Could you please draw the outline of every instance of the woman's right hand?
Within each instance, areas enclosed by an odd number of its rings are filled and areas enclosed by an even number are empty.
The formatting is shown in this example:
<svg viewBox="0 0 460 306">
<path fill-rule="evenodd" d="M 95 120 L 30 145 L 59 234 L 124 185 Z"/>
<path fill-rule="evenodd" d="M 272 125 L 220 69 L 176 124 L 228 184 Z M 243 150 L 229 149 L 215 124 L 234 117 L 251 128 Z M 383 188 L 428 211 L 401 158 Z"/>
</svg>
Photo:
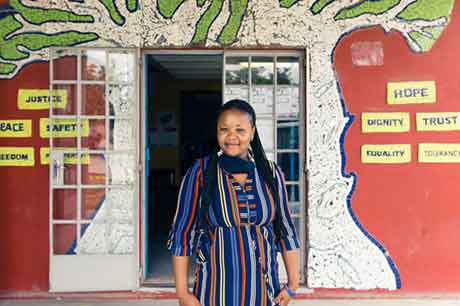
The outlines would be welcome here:
<svg viewBox="0 0 460 306">
<path fill-rule="evenodd" d="M 178 295 L 179 303 L 180 306 L 201 306 L 201 305 L 197 298 L 191 293 L 189 292 L 188 292 Z"/>
</svg>

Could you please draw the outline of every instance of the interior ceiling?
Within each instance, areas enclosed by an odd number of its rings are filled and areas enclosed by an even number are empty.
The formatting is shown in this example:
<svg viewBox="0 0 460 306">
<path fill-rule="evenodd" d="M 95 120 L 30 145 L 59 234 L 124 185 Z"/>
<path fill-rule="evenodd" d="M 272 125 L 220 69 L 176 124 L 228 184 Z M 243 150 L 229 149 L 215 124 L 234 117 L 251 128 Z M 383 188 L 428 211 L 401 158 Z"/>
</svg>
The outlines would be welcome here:
<svg viewBox="0 0 460 306">
<path fill-rule="evenodd" d="M 179 80 L 222 80 L 222 70 L 223 60 L 221 55 L 154 55 L 152 61 L 152 70 L 156 72 L 160 72 L 168 74 L 171 78 Z"/>
</svg>

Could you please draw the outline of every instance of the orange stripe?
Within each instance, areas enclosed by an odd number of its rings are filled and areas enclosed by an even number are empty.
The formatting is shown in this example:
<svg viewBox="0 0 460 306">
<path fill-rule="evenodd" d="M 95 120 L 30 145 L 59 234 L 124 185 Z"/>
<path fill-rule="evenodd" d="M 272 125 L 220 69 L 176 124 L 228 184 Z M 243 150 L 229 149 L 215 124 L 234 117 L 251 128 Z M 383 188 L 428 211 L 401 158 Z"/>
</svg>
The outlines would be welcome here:
<svg viewBox="0 0 460 306">
<path fill-rule="evenodd" d="M 187 246 L 186 245 L 188 233 L 189 231 L 195 215 L 195 212 L 197 204 L 197 200 L 199 183 L 199 179 L 196 179 L 195 182 L 194 190 L 193 195 L 193 199 L 192 204 L 193 202 L 192 210 L 191 214 L 184 233 L 185 233 L 183 243 L 183 249 L 185 253 Z M 201 169 L 199 169 L 197 173 L 197 177 L 199 178 L 199 176 L 201 173 Z"/>
<path fill-rule="evenodd" d="M 233 220 L 235 223 L 236 225 L 237 223 L 239 218 L 236 217 L 239 216 L 236 211 L 236 201 L 233 200 L 235 199 L 231 197 L 231 205 Z M 233 188 L 230 186 L 228 177 L 226 175 L 227 190 L 232 193 L 231 196 L 232 196 L 234 192 Z M 235 194 L 234 196 L 236 196 Z"/>
<path fill-rule="evenodd" d="M 238 203 L 239 204 L 237 200 L 236 192 L 234 188 L 232 188 L 227 177 L 226 176 L 227 190 L 229 191 L 231 200 L 232 213 L 233 215 L 235 224 L 237 225 L 241 224 L 240 217 L 239 213 L 234 212 L 234 208 L 235 210 Z"/>
</svg>

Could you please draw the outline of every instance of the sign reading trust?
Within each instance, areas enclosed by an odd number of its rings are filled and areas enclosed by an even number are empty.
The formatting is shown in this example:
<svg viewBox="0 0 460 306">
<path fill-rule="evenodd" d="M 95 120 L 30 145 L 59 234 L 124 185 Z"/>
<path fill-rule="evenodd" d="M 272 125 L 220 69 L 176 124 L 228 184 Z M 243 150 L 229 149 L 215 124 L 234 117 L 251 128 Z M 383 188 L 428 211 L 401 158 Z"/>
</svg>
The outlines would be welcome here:
<svg viewBox="0 0 460 306">
<path fill-rule="evenodd" d="M 17 99 L 18 109 L 23 110 L 38 110 L 49 109 L 51 101 L 53 105 L 53 108 L 57 108 L 62 109 L 66 108 L 67 102 L 67 90 L 51 90 L 33 89 L 19 89 Z"/>
<path fill-rule="evenodd" d="M 432 103 L 436 103 L 436 85 L 435 81 L 415 81 L 411 82 L 389 82 L 387 85 L 387 104 L 413 104 Z"/>
</svg>

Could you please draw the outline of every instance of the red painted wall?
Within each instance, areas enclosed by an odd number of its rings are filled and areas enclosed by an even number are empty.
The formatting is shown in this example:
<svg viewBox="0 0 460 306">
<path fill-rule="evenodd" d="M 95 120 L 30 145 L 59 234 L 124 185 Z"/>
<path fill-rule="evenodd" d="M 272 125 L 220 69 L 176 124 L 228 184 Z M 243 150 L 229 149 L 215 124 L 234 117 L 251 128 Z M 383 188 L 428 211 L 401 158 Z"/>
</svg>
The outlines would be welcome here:
<svg viewBox="0 0 460 306">
<path fill-rule="evenodd" d="M 39 137 L 39 118 L 48 116 L 48 110 L 18 110 L 17 101 L 17 94 L 19 88 L 40 89 L 48 89 L 48 63 L 35 63 L 26 67 L 12 80 L 0 80 L 0 119 L 32 119 L 32 138 L 0 138 L 0 146 L 26 146 L 35 148 L 35 167 L 0 167 L 0 208 L 1 212 L 0 217 L 0 291 L 39 291 L 48 290 L 49 252 L 48 224 L 49 214 L 48 167 L 40 165 L 40 156 L 39 151 L 41 146 L 48 147 L 48 140 Z"/>
<path fill-rule="evenodd" d="M 460 132 L 417 132 L 415 125 L 415 113 L 420 112 L 460 112 L 460 61 L 458 57 L 460 53 L 460 9 L 457 2 L 450 24 L 429 53 L 416 54 L 410 50 L 402 35 L 395 33 L 386 34 L 380 29 L 376 28 L 360 30 L 344 38 L 340 43 L 334 55 L 335 64 L 344 99 L 349 112 L 355 115 L 355 120 L 346 134 L 345 147 L 347 157 L 346 172 L 354 171 L 357 175 L 356 190 L 352 197 L 352 207 L 361 223 L 388 250 L 400 273 L 402 282 L 402 290 L 396 293 L 442 293 L 460 291 L 460 237 L 458 233 L 460 226 L 460 187 L 460 164 L 422 164 L 417 162 L 417 143 L 430 142 L 460 143 Z M 424 81 L 435 80 L 437 85 L 437 103 L 421 105 L 386 105 L 386 83 L 392 81 Z M 365 134 L 361 133 L 361 112 L 387 112 L 389 111 L 411 113 L 411 129 L 409 133 Z M 405 165 L 367 165 L 360 162 L 360 148 L 362 144 L 412 144 L 412 162 Z M 368 67 L 352 65 L 350 46 L 353 42 L 372 41 L 382 42 L 384 47 L 384 65 Z"/>
<path fill-rule="evenodd" d="M 460 197 L 460 164 L 418 164 L 417 159 L 417 144 L 421 142 L 460 142 L 459 132 L 415 132 L 415 112 L 460 111 L 460 61 L 456 58 L 460 51 L 460 18 L 457 3 L 451 23 L 430 52 L 423 54 L 414 54 L 408 47 L 402 36 L 396 33 L 384 34 L 381 29 L 375 28 L 359 30 L 343 38 L 336 50 L 334 59 L 338 77 L 348 111 L 356 116 L 344 139 L 347 158 L 346 170 L 357 173 L 356 189 L 352 197 L 353 209 L 362 224 L 389 252 L 401 275 L 402 289 L 392 294 L 416 294 L 460 292 L 460 261 L 456 258 L 460 252 L 460 240 L 457 230 L 460 226 L 460 206 L 457 202 Z M 21 139 L 0 139 L 0 146 L 33 146 L 35 150 L 36 167 L 0 167 L 0 174 L 0 242 L 0 291 L 47 291 L 49 263 L 48 220 L 49 216 L 48 191 L 48 167 L 40 165 L 39 147 L 48 145 L 48 140 L 39 138 L 39 118 L 48 116 L 48 111 L 18 111 L 16 99 L 19 88 L 48 89 L 48 63 L 36 63 L 26 67 L 12 80 L 0 80 L 1 103 L 0 108 L 1 119 L 33 119 L 33 137 Z M 437 103 L 428 105 L 390 106 L 386 104 L 386 83 L 390 81 L 406 81 L 410 80 L 435 80 L 437 84 Z M 411 132 L 398 134 L 361 134 L 360 113 L 374 111 L 401 111 L 411 113 Z M 405 165 L 363 165 L 360 160 L 360 145 L 380 143 L 410 143 L 412 147 L 412 163 Z M 350 48 L 351 44 L 360 41 L 381 41 L 384 47 L 384 65 L 371 67 L 356 66 L 352 65 Z M 318 290 L 316 294 L 343 294 L 343 290 Z"/>
</svg>

